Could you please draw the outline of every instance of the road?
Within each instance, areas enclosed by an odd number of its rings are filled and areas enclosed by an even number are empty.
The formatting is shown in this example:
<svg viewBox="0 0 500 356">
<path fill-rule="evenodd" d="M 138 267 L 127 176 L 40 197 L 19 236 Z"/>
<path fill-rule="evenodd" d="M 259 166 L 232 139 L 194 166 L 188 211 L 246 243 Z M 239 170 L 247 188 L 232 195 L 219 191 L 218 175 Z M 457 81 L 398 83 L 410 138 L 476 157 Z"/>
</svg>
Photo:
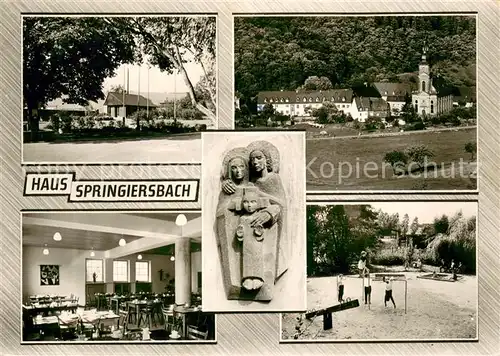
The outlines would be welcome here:
<svg viewBox="0 0 500 356">
<path fill-rule="evenodd" d="M 418 134 L 427 133 L 436 133 L 449 131 L 470 130 L 474 129 L 477 130 L 477 126 L 462 126 L 464 127 L 440 128 L 430 128 L 425 130 L 405 131 L 401 132 L 373 133 L 363 134 L 359 135 L 337 136 L 317 137 L 307 138 L 307 140 L 321 140 L 342 139 L 365 138 L 383 137 L 394 136 L 398 136 Z"/>
<path fill-rule="evenodd" d="M 28 143 L 23 145 L 23 163 L 145 163 L 201 163 L 201 138 L 188 138 L 181 136 L 177 136 L 166 139 L 132 140 L 116 141 L 65 143 L 48 143 L 44 142 L 36 143 Z"/>
</svg>

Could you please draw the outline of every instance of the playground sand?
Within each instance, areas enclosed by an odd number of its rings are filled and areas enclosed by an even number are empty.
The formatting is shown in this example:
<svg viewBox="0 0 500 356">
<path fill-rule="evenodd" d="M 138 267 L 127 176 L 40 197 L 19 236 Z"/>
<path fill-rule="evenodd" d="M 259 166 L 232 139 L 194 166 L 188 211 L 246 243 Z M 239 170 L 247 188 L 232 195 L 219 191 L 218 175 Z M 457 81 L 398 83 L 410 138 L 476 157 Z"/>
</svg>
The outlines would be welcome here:
<svg viewBox="0 0 500 356">
<path fill-rule="evenodd" d="M 359 299 L 360 307 L 338 312 L 333 314 L 333 328 L 324 332 L 322 317 L 318 316 L 311 321 L 305 320 L 301 330 L 307 329 L 300 335 L 299 340 L 323 340 L 384 340 L 393 339 L 397 340 L 452 339 L 475 339 L 477 335 L 477 278 L 473 276 L 465 276 L 459 281 L 453 283 L 415 278 L 420 273 L 406 273 L 408 278 L 407 311 L 405 315 L 405 282 L 396 280 L 393 284 L 393 295 L 397 306 L 395 310 L 390 302 L 384 308 L 384 283 L 380 281 L 372 281 L 372 297 L 370 307 L 364 304 L 364 298 L 362 294 L 362 279 L 355 276 L 348 276 L 344 282 L 345 287 L 344 298 Z M 320 309 L 337 304 L 336 277 L 322 277 L 318 278 L 308 278 L 308 309 Z M 295 333 L 296 317 L 301 314 L 282 314 L 282 339 L 292 339 Z"/>
</svg>

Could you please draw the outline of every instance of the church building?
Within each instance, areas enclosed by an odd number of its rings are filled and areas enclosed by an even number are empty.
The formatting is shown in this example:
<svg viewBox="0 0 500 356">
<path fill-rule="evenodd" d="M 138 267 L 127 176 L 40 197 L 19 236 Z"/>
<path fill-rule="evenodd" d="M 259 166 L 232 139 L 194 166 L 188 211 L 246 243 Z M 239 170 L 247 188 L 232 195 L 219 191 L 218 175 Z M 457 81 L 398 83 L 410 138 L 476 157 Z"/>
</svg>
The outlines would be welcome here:
<svg viewBox="0 0 500 356">
<path fill-rule="evenodd" d="M 419 65 L 418 85 L 418 89 L 412 92 L 412 103 L 417 113 L 422 116 L 435 116 L 450 111 L 453 107 L 453 98 L 451 94 L 445 94 L 441 95 L 437 92 L 432 83 L 432 74 L 430 70 L 430 66 L 426 58 L 427 48 L 424 46 L 421 61 Z"/>
</svg>

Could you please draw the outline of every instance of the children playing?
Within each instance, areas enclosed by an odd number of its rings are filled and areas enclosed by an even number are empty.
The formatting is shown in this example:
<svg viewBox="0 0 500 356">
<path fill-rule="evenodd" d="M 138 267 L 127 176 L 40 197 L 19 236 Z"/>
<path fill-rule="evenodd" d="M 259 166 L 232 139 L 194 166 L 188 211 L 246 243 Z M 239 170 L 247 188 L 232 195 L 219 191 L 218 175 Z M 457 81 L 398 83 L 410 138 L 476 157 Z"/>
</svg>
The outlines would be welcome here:
<svg viewBox="0 0 500 356">
<path fill-rule="evenodd" d="M 337 276 L 337 286 L 338 302 L 341 303 L 343 302 L 344 287 L 343 280 L 344 278 L 342 274 L 341 274 Z"/>
<path fill-rule="evenodd" d="M 364 292 L 365 304 L 371 304 L 371 289 L 372 289 L 370 281 L 371 277 L 368 269 L 366 269 L 366 272 L 363 281 L 364 288 Z"/>
<path fill-rule="evenodd" d="M 385 292 L 384 303 L 385 307 L 387 307 L 387 301 L 391 300 L 394 306 L 395 309 L 397 307 L 393 298 L 392 291 L 392 285 L 394 278 L 392 277 L 388 280 L 387 281 L 385 277 L 383 277 L 383 280 L 386 284 L 385 288 Z"/>
</svg>

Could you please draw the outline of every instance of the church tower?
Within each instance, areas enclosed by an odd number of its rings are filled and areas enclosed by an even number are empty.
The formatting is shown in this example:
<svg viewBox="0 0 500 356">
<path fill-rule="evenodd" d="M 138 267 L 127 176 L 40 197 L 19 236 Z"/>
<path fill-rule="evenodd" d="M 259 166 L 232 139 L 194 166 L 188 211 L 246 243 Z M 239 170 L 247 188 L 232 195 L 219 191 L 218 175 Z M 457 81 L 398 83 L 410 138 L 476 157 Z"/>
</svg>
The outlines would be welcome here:
<svg viewBox="0 0 500 356">
<path fill-rule="evenodd" d="M 430 69 L 428 61 L 427 63 L 426 55 L 428 48 L 426 45 L 424 45 L 422 55 L 421 61 L 419 65 L 419 92 L 430 93 L 432 86 L 430 76 Z"/>
</svg>

